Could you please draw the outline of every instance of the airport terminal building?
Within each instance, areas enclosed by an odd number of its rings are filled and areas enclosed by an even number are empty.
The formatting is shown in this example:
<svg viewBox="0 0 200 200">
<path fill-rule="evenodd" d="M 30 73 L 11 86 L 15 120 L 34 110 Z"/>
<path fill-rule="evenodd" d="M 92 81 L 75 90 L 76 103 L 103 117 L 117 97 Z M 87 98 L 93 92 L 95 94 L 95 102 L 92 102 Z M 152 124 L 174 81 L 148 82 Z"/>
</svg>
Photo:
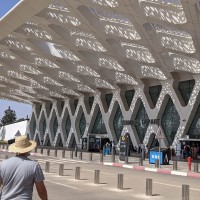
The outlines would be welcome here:
<svg viewBox="0 0 200 200">
<path fill-rule="evenodd" d="M 131 141 L 134 147 L 142 143 L 151 147 L 157 146 L 156 135 L 160 126 L 164 137 L 162 141 L 162 147 L 176 146 L 178 139 L 187 136 L 191 138 L 200 138 L 200 1 L 196 0 L 41 0 L 30 1 L 26 0 L 19 2 L 0 22 L 0 98 L 32 104 L 33 108 L 27 131 L 30 138 L 44 145 L 71 147 L 81 143 L 82 139 L 90 135 L 107 138 L 118 143 L 121 135 L 129 132 Z"/>
</svg>

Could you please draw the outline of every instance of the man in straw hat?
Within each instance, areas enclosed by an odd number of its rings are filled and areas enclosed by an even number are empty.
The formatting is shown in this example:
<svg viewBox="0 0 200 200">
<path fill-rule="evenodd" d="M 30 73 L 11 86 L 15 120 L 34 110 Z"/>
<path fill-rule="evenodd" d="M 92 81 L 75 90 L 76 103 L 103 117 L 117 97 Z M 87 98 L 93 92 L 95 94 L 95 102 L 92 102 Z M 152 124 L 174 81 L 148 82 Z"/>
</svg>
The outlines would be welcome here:
<svg viewBox="0 0 200 200">
<path fill-rule="evenodd" d="M 32 160 L 28 158 L 30 151 L 36 147 L 36 142 L 28 139 L 27 136 L 19 136 L 15 138 L 15 142 L 9 146 L 9 151 L 16 153 L 16 156 L 3 161 L 0 167 L 0 182 L 2 185 L 2 193 L 0 196 L 0 200 L 32 200 L 33 188 L 34 182 L 39 196 L 42 200 L 48 200 L 46 188 L 44 184 L 44 176 L 41 168 L 38 162 Z"/>
</svg>

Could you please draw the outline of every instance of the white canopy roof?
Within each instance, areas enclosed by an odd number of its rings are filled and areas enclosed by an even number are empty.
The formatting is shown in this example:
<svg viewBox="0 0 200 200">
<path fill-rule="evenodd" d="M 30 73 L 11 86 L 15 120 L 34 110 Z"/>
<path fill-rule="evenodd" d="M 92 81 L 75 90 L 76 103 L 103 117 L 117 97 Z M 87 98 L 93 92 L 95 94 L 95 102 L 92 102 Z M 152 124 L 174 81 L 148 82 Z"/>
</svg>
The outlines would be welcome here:
<svg viewBox="0 0 200 200">
<path fill-rule="evenodd" d="M 85 93 L 94 93 L 102 89 L 111 90 L 116 89 L 122 86 L 134 86 L 142 83 L 147 80 L 151 83 L 158 83 L 161 81 L 175 78 L 174 74 L 186 77 L 200 73 L 199 51 L 200 31 L 199 21 L 200 11 L 200 4 L 198 0 L 52 0 L 33 0 L 35 1 L 25 0 L 20 2 L 15 8 L 0 21 L 0 98 L 13 100 L 27 103 L 42 102 L 48 100 L 52 101 L 56 99 L 65 99 L 72 96 L 79 96 Z"/>
</svg>

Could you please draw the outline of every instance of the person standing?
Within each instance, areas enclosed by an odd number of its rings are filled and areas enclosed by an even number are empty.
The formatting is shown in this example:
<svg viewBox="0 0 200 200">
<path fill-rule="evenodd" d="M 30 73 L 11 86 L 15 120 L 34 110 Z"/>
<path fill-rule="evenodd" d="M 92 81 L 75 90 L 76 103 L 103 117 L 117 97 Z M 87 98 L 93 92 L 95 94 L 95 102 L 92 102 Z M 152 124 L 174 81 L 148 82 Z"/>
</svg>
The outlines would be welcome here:
<svg viewBox="0 0 200 200">
<path fill-rule="evenodd" d="M 36 142 L 28 139 L 27 136 L 20 136 L 15 138 L 15 142 L 9 146 L 9 151 L 16 153 L 16 156 L 15 156 L 3 161 L 0 165 L 0 183 L 2 187 L 0 198 L 2 200 L 32 200 L 33 192 L 33 187 L 35 183 L 36 189 L 39 196 L 41 200 L 48 200 L 47 191 L 43 181 L 44 181 L 44 176 L 41 168 L 38 162 L 32 160 L 27 157 L 31 154 L 29 152 L 37 146 Z"/>
</svg>

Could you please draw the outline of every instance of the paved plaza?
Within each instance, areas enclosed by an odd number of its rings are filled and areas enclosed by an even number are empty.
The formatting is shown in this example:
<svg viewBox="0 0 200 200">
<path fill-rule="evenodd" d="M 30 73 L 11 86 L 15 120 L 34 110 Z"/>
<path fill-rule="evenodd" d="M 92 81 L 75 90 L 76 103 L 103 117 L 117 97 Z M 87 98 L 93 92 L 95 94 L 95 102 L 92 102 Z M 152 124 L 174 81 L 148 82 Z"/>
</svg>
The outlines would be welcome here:
<svg viewBox="0 0 200 200">
<path fill-rule="evenodd" d="M 55 158 L 55 150 L 50 150 L 50 156 L 47 156 L 47 152 L 45 149 L 41 155 L 40 153 L 40 149 L 38 153 L 32 153 L 31 158 L 39 162 L 45 174 L 45 183 L 48 189 L 49 199 L 65 200 L 66 199 L 86 200 L 95 199 L 99 200 L 106 199 L 116 200 L 127 199 L 132 199 L 136 200 L 145 199 L 159 200 L 170 199 L 181 199 L 182 191 L 182 184 L 188 184 L 190 188 L 190 199 L 195 200 L 199 199 L 200 191 L 199 186 L 199 178 L 187 177 L 183 175 L 187 170 L 187 163 L 183 162 L 178 162 L 178 170 L 179 174 L 173 175 L 162 173 L 155 173 L 155 166 L 148 164 L 148 160 L 144 160 L 144 166 L 150 169 L 142 172 L 141 169 L 137 170 L 137 168 L 131 168 L 131 166 L 139 166 L 138 162 L 138 158 L 134 157 L 129 158 L 129 164 L 125 165 L 126 169 L 123 164 L 118 162 L 116 156 L 116 164 L 120 167 L 110 166 L 105 166 L 109 163 L 111 163 L 111 156 L 104 156 L 104 162 L 100 163 L 99 154 L 95 153 L 92 155 L 93 161 L 89 161 L 90 155 L 88 152 L 83 152 L 81 161 L 78 153 L 77 157 L 70 158 L 70 151 L 65 151 L 65 158 L 62 158 L 62 152 L 57 150 L 57 155 Z M 153 192 L 152 196 L 146 196 L 146 179 L 150 177 L 153 181 Z M 123 186 L 123 190 L 117 189 L 118 174 L 124 174 Z M 94 184 L 94 170 L 100 170 L 100 184 Z M 14 155 L 5 150 L 1 150 L 1 160 L 8 156 L 9 157 Z M 80 167 L 80 180 L 75 180 L 75 173 L 76 167 Z M 63 176 L 59 176 L 59 168 L 60 164 L 64 164 Z M 163 170 L 172 170 L 172 164 L 160 167 Z M 45 172 L 46 161 L 50 163 L 49 172 Z M 34 189 L 34 200 L 40 200 Z M 193 174 L 199 174 L 198 172 Z"/>
</svg>

